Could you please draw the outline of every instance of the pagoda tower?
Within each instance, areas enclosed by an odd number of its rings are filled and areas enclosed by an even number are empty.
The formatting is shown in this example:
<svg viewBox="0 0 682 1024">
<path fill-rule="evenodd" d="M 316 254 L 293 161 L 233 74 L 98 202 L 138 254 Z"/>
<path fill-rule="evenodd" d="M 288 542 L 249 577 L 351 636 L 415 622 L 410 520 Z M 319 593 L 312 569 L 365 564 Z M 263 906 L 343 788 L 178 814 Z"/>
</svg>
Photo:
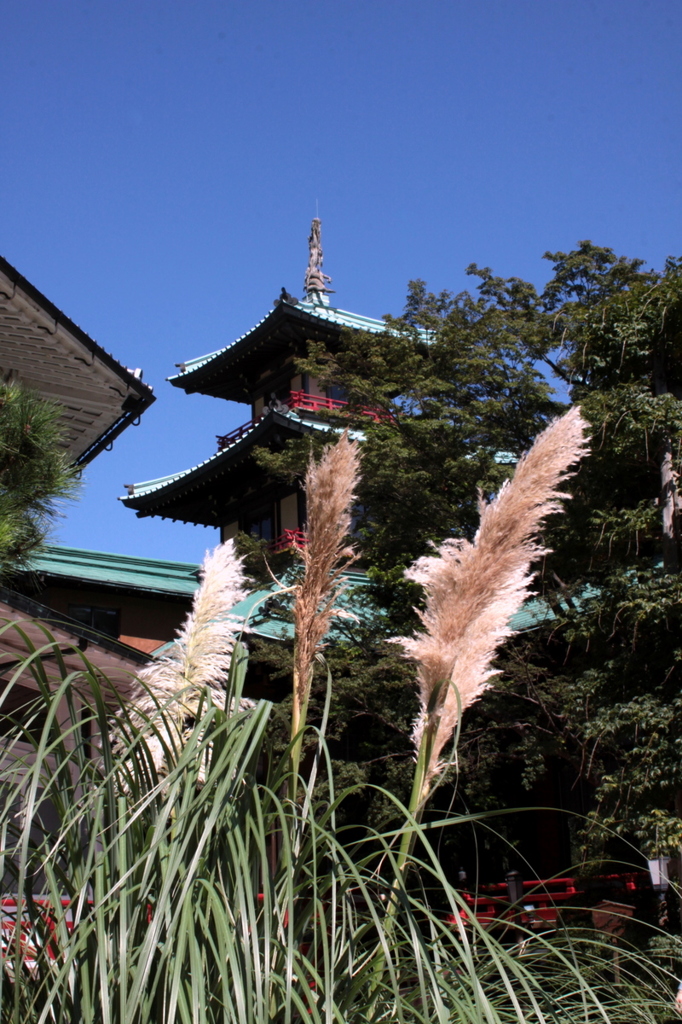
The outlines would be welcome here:
<svg viewBox="0 0 682 1024">
<path fill-rule="evenodd" d="M 313 377 L 296 372 L 295 361 L 307 355 L 310 341 L 324 344 L 331 352 L 339 348 L 343 329 L 380 332 L 386 329 L 385 323 L 336 308 L 330 304 L 330 277 L 322 272 L 321 220 L 314 218 L 309 239 L 309 261 L 304 280 L 305 299 L 301 302 L 283 289 L 273 308 L 255 327 L 223 349 L 177 364 L 180 372 L 169 378 L 170 383 L 188 393 L 200 393 L 247 405 L 250 417 L 237 429 L 217 438 L 217 450 L 199 465 L 168 476 L 128 486 L 128 495 L 120 499 L 140 517 L 155 516 L 220 528 L 222 540 L 230 538 L 240 530 L 264 540 L 276 550 L 294 546 L 300 539 L 305 517 L 302 489 L 273 480 L 256 462 L 253 452 L 257 446 L 280 451 L 286 441 L 328 428 L 328 411 L 344 408 L 342 396 L 321 387 Z"/>
</svg>

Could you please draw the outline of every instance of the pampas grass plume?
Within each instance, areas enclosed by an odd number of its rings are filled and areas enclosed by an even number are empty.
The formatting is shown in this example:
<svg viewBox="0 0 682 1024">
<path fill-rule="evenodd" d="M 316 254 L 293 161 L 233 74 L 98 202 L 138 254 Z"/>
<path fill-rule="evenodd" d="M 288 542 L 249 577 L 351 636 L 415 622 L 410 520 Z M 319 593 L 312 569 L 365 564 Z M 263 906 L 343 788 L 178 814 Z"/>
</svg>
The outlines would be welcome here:
<svg viewBox="0 0 682 1024">
<path fill-rule="evenodd" d="M 359 474 L 359 450 L 357 442 L 351 441 L 346 430 L 334 445 L 328 446 L 317 464 L 311 455 L 305 479 L 307 510 L 306 543 L 300 551 L 304 566 L 304 578 L 294 591 L 295 602 L 293 611 L 296 640 L 294 671 L 296 692 L 295 697 L 301 706 L 307 698 L 314 657 L 321 645 L 332 618 L 339 611 L 334 607 L 343 589 L 343 569 L 356 557 L 353 549 L 346 544 L 351 525 L 351 509 Z"/>
<path fill-rule="evenodd" d="M 231 615 L 231 609 L 247 596 L 242 561 L 236 554 L 233 540 L 229 540 L 207 553 L 200 572 L 201 583 L 194 595 L 192 608 L 168 653 L 144 667 L 139 674 L 140 685 L 131 698 L 132 708 L 131 723 L 144 732 L 158 771 L 164 770 L 164 754 L 162 741 L 149 726 L 151 719 L 159 733 L 165 725 L 171 734 L 166 738 L 171 745 L 182 744 L 184 736 L 190 731 L 201 701 L 208 695 L 215 704 L 223 705 L 225 700 L 225 683 L 230 667 L 235 642 L 244 626 L 243 620 Z M 159 717 L 159 707 L 164 708 L 163 716 Z"/>
<path fill-rule="evenodd" d="M 474 541 L 448 539 L 439 547 L 437 556 L 420 558 L 405 575 L 424 586 L 427 607 L 420 614 L 423 630 L 412 637 L 399 639 L 407 656 L 416 661 L 421 709 L 412 735 L 418 750 L 427 728 L 432 741 L 425 770 L 426 796 L 444 747 L 452 737 L 460 714 L 490 686 L 490 678 L 496 674 L 490 664 L 500 643 L 514 632 L 508 623 L 527 597 L 533 576 L 529 566 L 547 551 L 535 539 L 544 517 L 561 510 L 559 486 L 583 454 L 585 422 L 576 406 L 541 433 L 528 453 L 519 461 L 513 478 L 505 483 L 491 503 L 480 500 L 480 526 Z M 438 685 L 443 684 L 430 712 L 426 712 Z"/>
</svg>

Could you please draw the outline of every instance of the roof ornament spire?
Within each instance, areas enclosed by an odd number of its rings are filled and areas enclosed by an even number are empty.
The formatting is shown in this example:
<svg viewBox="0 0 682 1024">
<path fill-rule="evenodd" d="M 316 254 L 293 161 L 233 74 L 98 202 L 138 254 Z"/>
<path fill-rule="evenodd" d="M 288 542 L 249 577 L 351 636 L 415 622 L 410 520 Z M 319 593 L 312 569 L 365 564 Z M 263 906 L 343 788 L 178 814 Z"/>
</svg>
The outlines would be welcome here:
<svg viewBox="0 0 682 1024">
<path fill-rule="evenodd" d="M 309 261 L 304 280 L 304 288 L 307 301 L 317 305 L 329 305 L 328 295 L 334 293 L 332 289 L 327 287 L 327 282 L 331 283 L 332 278 L 322 272 L 323 258 L 323 253 L 321 241 L 321 221 L 318 216 L 312 220 L 311 229 L 308 241 L 309 247 Z"/>
</svg>

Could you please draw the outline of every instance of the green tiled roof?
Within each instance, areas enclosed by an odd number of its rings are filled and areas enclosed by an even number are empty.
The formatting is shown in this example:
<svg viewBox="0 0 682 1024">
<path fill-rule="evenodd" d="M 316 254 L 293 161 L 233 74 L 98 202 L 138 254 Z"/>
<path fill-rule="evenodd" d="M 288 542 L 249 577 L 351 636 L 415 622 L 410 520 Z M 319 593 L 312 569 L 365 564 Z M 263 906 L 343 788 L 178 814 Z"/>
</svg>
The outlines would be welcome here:
<svg viewBox="0 0 682 1024">
<path fill-rule="evenodd" d="M 550 621 L 557 617 L 547 602 L 536 598 L 530 598 L 512 617 L 509 624 L 514 631 L 523 632 L 539 627 L 543 622 Z"/>
<path fill-rule="evenodd" d="M 191 597 L 198 586 L 198 564 L 143 558 L 54 545 L 50 545 L 33 558 L 30 567 L 32 571 L 65 581 L 74 580 L 153 594 Z M 293 624 L 281 607 L 273 607 L 271 602 L 277 601 L 279 587 L 273 583 L 272 587 L 254 591 L 232 609 L 230 613 L 239 618 L 248 619 L 249 634 L 271 640 L 289 640 L 293 638 Z M 532 598 L 511 620 L 512 627 L 519 632 L 535 628 L 544 620 L 555 617 L 548 604 Z M 365 573 L 350 571 L 347 575 L 350 590 L 367 585 L 368 581 Z M 352 614 L 354 610 L 353 594 L 347 591 L 340 599 L 339 606 Z M 168 645 L 154 653 L 162 654 Z M 331 640 L 336 632 L 332 626 Z"/>
<path fill-rule="evenodd" d="M 237 444 L 216 453 L 194 466 L 170 475 L 130 485 L 129 494 L 118 498 L 125 503 L 132 498 L 144 497 L 162 489 L 167 486 L 178 482 L 194 473 L 201 468 L 210 466 L 220 459 L 225 460 L 230 452 L 237 448 Z M 287 412 L 278 411 L 276 415 L 285 416 L 294 423 L 315 430 L 328 430 L 330 426 L 328 423 L 305 418 L 297 414 L 293 409 Z M 248 442 L 249 435 L 264 423 L 264 418 L 242 436 L 239 443 Z M 358 431 L 349 431 L 349 435 L 352 439 L 363 440 L 365 435 Z"/>
<path fill-rule="evenodd" d="M 30 571 L 53 577 L 108 586 L 160 594 L 191 597 L 198 585 L 197 573 L 199 568 L 198 564 L 144 558 L 54 545 L 49 545 L 33 557 L 29 567 Z"/>
<path fill-rule="evenodd" d="M 231 614 L 248 620 L 248 633 L 267 639 L 285 640 L 293 638 L 293 624 L 282 607 L 272 609 L 268 602 L 277 601 L 280 588 L 274 584 L 267 588 L 253 592 L 231 610 Z M 339 598 L 339 607 L 352 615 L 354 611 L 354 600 L 351 592 L 353 588 L 366 586 L 369 582 L 365 573 L 356 571 L 350 571 L 345 574 L 349 589 Z M 290 595 L 283 595 L 282 605 L 289 607 L 290 603 Z M 329 635 L 332 640 L 336 631 L 333 624 Z"/>
<path fill-rule="evenodd" d="M 293 624 L 288 617 L 280 612 L 273 613 L 267 606 L 268 601 L 277 597 L 278 588 L 273 584 L 270 588 L 254 591 L 232 609 L 230 613 L 241 619 L 248 620 L 248 634 L 267 640 L 282 641 L 293 641 Z M 547 604 L 539 600 L 530 599 L 510 620 L 510 624 L 514 631 L 520 633 L 539 627 L 544 621 L 556 619 L 555 614 Z M 361 573 L 349 573 L 351 587 L 367 584 L 367 578 Z M 353 612 L 353 603 L 351 597 L 343 596 L 338 604 L 347 611 Z M 172 641 L 155 650 L 153 657 L 161 657 L 172 647 Z M 333 624 L 327 639 L 333 641 L 336 630 Z"/>
<path fill-rule="evenodd" d="M 306 302 L 300 302 L 294 307 L 322 321 L 330 322 L 339 326 L 377 333 L 386 330 L 386 323 L 382 320 L 362 316 L 348 311 Z M 182 373 L 170 376 L 168 380 L 172 382 L 180 380 L 185 376 L 207 364 L 241 342 L 260 327 L 271 314 L 272 310 L 255 325 L 255 326 L 226 346 L 213 352 L 189 360 L 184 363 Z"/>
<path fill-rule="evenodd" d="M 387 323 L 382 319 L 371 318 L 333 307 L 305 302 L 299 302 L 297 306 L 307 313 L 320 319 L 353 329 L 378 333 L 387 330 Z"/>
<path fill-rule="evenodd" d="M 48 545 L 31 560 L 30 570 L 47 576 L 120 588 L 160 594 L 191 597 L 198 586 L 198 564 L 145 558 L 53 545 Z M 250 632 L 263 638 L 284 640 L 293 638 L 293 627 L 286 614 L 266 603 L 277 599 L 278 588 L 274 583 L 271 587 L 253 592 L 231 610 L 239 618 L 248 618 Z M 535 628 L 544 621 L 555 618 L 555 614 L 543 600 L 531 598 L 513 617 L 510 624 L 514 630 L 523 631 Z M 364 573 L 351 571 L 346 574 L 350 588 L 367 585 L 368 581 Z M 353 597 L 347 593 L 341 597 L 340 606 L 353 612 Z"/>
<path fill-rule="evenodd" d="M 279 608 L 274 609 L 267 603 L 273 599 L 277 600 L 279 588 L 274 583 L 271 587 L 253 592 L 246 598 L 232 609 L 231 613 L 239 618 L 248 619 L 249 633 L 267 639 L 284 640 L 293 640 L 293 625 L 288 615 Z M 515 631 L 522 632 L 536 628 L 545 621 L 557 617 L 546 602 L 532 598 L 511 618 L 510 625 Z M 355 610 L 353 588 L 367 586 L 369 581 L 365 573 L 349 571 L 346 576 L 350 588 L 341 596 L 339 607 L 352 614 Z M 333 625 L 329 635 L 333 641 L 335 630 Z M 282 603 L 286 605 L 289 595 L 285 595 Z"/>
<path fill-rule="evenodd" d="M 275 608 L 267 602 L 277 601 L 281 591 L 279 586 L 273 583 L 270 587 L 254 591 L 230 610 L 230 615 L 247 622 L 248 635 L 270 640 L 293 640 L 293 624 L 283 606 L 290 609 L 291 599 L 289 594 L 283 595 L 282 604 Z M 367 586 L 368 580 L 364 572 L 350 571 L 345 574 L 350 589 L 360 586 Z M 339 607 L 353 616 L 354 610 L 354 602 L 350 593 L 346 592 L 340 598 Z M 172 645 L 171 641 L 154 651 L 154 657 L 164 656 Z M 327 638 L 333 640 L 338 630 L 333 623 Z"/>
<path fill-rule="evenodd" d="M 207 459 L 189 468 L 161 477 L 130 485 L 128 495 L 119 496 L 119 500 L 125 503 L 132 497 L 136 498 L 154 493 L 166 486 L 177 482 L 193 473 L 202 467 L 209 466 L 226 453 L 218 451 Z"/>
</svg>

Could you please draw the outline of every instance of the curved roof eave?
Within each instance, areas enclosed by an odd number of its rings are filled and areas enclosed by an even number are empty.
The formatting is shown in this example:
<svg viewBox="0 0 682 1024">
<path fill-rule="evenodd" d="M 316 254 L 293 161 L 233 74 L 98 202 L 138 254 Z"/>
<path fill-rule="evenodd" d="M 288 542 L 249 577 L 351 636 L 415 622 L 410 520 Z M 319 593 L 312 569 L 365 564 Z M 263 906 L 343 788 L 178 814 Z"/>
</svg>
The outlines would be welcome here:
<svg viewBox="0 0 682 1024">
<path fill-rule="evenodd" d="M 219 451 L 195 466 L 175 474 L 131 485 L 129 495 L 118 497 L 126 506 L 138 510 L 154 504 L 156 500 L 170 496 L 204 477 L 207 471 L 217 470 L 221 467 L 246 456 L 252 447 L 268 433 L 272 427 L 279 426 L 290 430 L 294 433 L 305 434 L 313 430 L 328 429 L 328 424 L 301 418 L 294 413 L 284 414 L 273 410 L 264 417 L 246 434 L 236 443 L 223 451 Z"/>
<path fill-rule="evenodd" d="M 221 365 L 239 356 L 242 350 L 249 348 L 251 343 L 261 334 L 265 333 L 280 320 L 288 316 L 303 323 L 317 322 L 319 326 L 331 325 L 339 329 L 348 328 L 379 333 L 387 328 L 385 321 L 363 316 L 332 307 L 321 306 L 313 303 L 299 303 L 295 305 L 283 302 L 273 309 L 250 330 L 225 347 L 211 353 L 180 363 L 181 373 L 169 376 L 168 381 L 173 385 L 184 389 L 193 388 L 208 374 L 212 373 Z"/>
<path fill-rule="evenodd" d="M 131 699 L 139 689 L 135 674 L 150 661 L 148 655 L 119 641 L 100 633 L 33 599 L 4 587 L 0 587 L 0 615 L 3 627 L 0 637 L 0 676 L 10 671 L 17 673 L 26 654 L 25 635 L 34 645 L 39 655 L 46 653 L 46 668 L 50 663 L 51 643 L 56 640 L 68 673 L 79 674 L 86 690 L 89 686 L 84 658 L 103 674 L 104 697 L 107 702 L 124 698 Z M 37 690 L 37 685 L 32 675 L 26 672 L 21 675 L 21 683 Z"/>
<path fill-rule="evenodd" d="M 81 584 L 85 583 L 143 593 L 191 597 L 198 586 L 199 564 L 156 559 L 56 545 L 46 545 L 30 558 L 28 571 L 55 581 L 77 580 Z"/>
<path fill-rule="evenodd" d="M 87 463 L 105 448 L 155 400 L 151 387 L 142 382 L 139 373 L 127 369 L 63 313 L 9 263 L 0 256 L 0 369 L 7 380 L 17 378 L 37 393 L 61 405 L 65 444 L 73 461 L 79 465 Z"/>
</svg>

